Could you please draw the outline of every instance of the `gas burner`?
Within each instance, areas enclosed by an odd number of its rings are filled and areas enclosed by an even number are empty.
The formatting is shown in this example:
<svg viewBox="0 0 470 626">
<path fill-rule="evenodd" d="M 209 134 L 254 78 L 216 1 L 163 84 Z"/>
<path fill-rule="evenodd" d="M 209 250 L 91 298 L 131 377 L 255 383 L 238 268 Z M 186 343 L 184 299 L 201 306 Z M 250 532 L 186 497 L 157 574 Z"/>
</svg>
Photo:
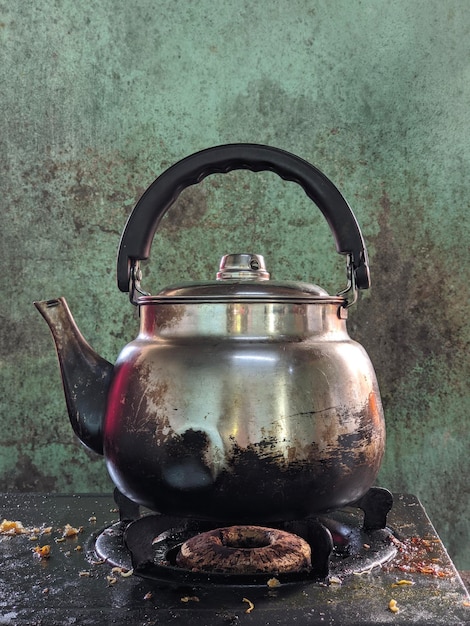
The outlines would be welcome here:
<svg viewBox="0 0 470 626">
<path fill-rule="evenodd" d="M 218 523 L 149 514 L 132 521 L 123 520 L 106 529 L 95 538 L 95 551 L 98 556 L 115 566 L 133 570 L 136 575 L 166 584 L 198 586 L 217 585 L 267 585 L 271 579 L 283 584 L 322 580 L 334 577 L 342 578 L 354 573 L 362 573 L 388 561 L 396 554 L 395 543 L 390 540 L 392 533 L 386 526 L 386 517 L 392 503 L 392 497 L 388 491 L 373 487 L 360 502 L 322 517 L 277 523 L 268 528 L 255 525 L 222 526 Z M 290 563 L 298 564 L 286 567 L 282 557 L 290 553 Z M 115 499 L 122 503 L 122 495 Z"/>
<path fill-rule="evenodd" d="M 310 524 L 312 541 L 316 529 L 326 526 L 334 544 L 330 557 L 330 579 L 287 575 L 272 576 L 265 574 L 265 585 L 240 586 L 247 580 L 234 584 L 230 577 L 222 577 L 222 584 L 184 584 L 184 576 L 195 575 L 176 566 L 176 554 L 184 540 L 184 529 L 196 524 L 190 520 L 170 519 L 155 515 L 144 515 L 135 528 L 148 524 L 150 532 L 166 533 L 166 537 L 152 534 L 147 546 L 142 542 L 142 553 L 134 559 L 134 564 L 149 551 L 148 578 L 111 572 L 113 565 L 100 562 L 95 551 L 95 539 L 100 552 L 103 540 L 117 547 L 110 561 L 128 571 L 134 565 L 123 538 L 131 520 L 129 516 L 99 535 L 96 531 L 116 520 L 111 495 L 68 495 L 11 493 L 0 495 L 2 515 L 9 520 L 21 520 L 25 529 L 52 525 L 52 535 L 41 536 L 38 544 L 51 543 L 51 559 L 39 560 L 32 554 L 30 535 L 0 536 L 0 608 L 0 619 L 12 624 L 43 624 L 61 626 L 73 620 L 84 626 L 104 623 L 125 626 L 144 624 L 199 626 L 245 625 L 256 626 L 286 626 L 302 624 L 316 626 L 346 624 L 358 626 L 430 626 L 469 626 L 470 597 L 419 500 L 411 494 L 395 494 L 394 505 L 388 516 L 389 529 L 366 531 L 363 527 L 365 522 L 359 508 L 349 507 L 317 519 L 317 526 L 308 521 L 285 523 L 284 530 L 298 534 Z M 381 549 L 399 538 L 397 556 L 363 576 L 347 575 L 352 571 L 367 571 L 383 557 Z M 80 535 L 55 544 L 54 535 L 58 538 L 67 523 L 84 527 Z M 156 548 L 168 562 L 162 570 L 155 572 Z M 315 563 L 320 550 L 317 544 L 312 551 Z M 390 602 L 395 600 L 398 613 L 391 613 Z M 176 548 L 166 552 L 165 541 Z M 83 550 L 73 549 L 80 544 Z"/>
</svg>

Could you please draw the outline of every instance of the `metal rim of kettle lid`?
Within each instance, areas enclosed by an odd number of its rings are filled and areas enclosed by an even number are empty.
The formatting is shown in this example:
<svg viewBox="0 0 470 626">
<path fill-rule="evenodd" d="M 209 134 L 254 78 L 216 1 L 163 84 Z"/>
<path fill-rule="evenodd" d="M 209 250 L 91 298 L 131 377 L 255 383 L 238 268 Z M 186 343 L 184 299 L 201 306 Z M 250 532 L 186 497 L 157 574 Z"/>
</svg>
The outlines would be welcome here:
<svg viewBox="0 0 470 626">
<path fill-rule="evenodd" d="M 187 282 L 167 287 L 155 295 L 143 294 L 138 298 L 138 305 L 162 303 L 180 304 L 223 303 L 254 303 L 345 304 L 345 298 L 338 296 L 330 296 L 324 289 L 319 286 L 302 282 L 288 281 L 271 281 L 262 255 L 249 253 L 225 254 L 221 260 L 215 281 L 195 282 Z"/>
<path fill-rule="evenodd" d="M 307 295 L 303 296 L 296 295 L 288 296 L 277 296 L 273 295 L 269 296 L 264 296 L 260 294 L 249 294 L 232 296 L 226 295 L 207 294 L 198 296 L 194 295 L 143 295 L 138 298 L 138 305 L 165 304 L 193 304 L 216 303 L 236 304 L 240 303 L 279 304 L 285 303 L 296 304 L 329 304 L 344 305 L 346 301 L 344 298 L 333 296 L 324 297 Z"/>
</svg>

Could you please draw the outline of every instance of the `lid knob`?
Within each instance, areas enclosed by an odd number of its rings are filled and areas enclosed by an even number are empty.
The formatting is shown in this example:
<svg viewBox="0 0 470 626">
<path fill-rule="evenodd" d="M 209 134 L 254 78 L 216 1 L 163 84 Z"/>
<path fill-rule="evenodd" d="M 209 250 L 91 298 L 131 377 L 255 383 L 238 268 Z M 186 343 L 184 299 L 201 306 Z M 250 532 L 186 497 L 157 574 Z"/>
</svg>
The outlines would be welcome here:
<svg viewBox="0 0 470 626">
<path fill-rule="evenodd" d="M 217 280 L 235 280 L 239 279 L 246 280 L 269 280 L 270 274 L 266 270 L 264 258 L 262 255 L 245 253 L 233 254 L 224 255 L 220 262 L 219 270 L 216 276 Z"/>
</svg>

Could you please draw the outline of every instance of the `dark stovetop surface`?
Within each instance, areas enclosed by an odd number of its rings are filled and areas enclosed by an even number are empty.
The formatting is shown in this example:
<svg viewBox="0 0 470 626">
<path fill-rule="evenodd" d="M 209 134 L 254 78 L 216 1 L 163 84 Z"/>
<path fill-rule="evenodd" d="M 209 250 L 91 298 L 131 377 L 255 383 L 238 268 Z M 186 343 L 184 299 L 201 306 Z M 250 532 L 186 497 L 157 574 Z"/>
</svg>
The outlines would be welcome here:
<svg viewBox="0 0 470 626">
<path fill-rule="evenodd" d="M 413 536 L 431 546 L 425 561 L 411 562 L 413 573 L 398 569 L 403 563 L 400 554 L 388 564 L 361 575 L 352 575 L 328 585 L 319 583 L 279 587 L 274 589 L 249 587 L 238 588 L 174 589 L 158 587 L 150 581 L 131 576 L 123 577 L 107 564 L 90 562 L 90 536 L 118 519 L 112 496 L 85 495 L 0 494 L 1 518 L 20 521 L 26 527 L 52 526 L 52 532 L 32 541 L 28 534 L 11 536 L 0 535 L 0 624 L 18 625 L 93 624 L 141 625 L 184 624 L 188 626 L 293 625 L 358 626 L 390 624 L 397 626 L 413 625 L 454 626 L 470 624 L 470 599 L 457 573 L 419 501 L 411 495 L 397 495 L 388 521 L 395 534 L 407 545 Z M 83 528 L 78 536 L 56 542 L 66 524 Z M 41 560 L 33 552 L 34 546 L 51 545 L 50 559 Z M 396 600 L 400 612 L 392 613 L 388 607 L 391 599 Z M 412 581 L 412 585 L 395 585 L 401 579 Z M 415 573 L 428 566 L 435 573 Z M 445 574 L 442 578 L 434 574 L 439 571 Z"/>
</svg>

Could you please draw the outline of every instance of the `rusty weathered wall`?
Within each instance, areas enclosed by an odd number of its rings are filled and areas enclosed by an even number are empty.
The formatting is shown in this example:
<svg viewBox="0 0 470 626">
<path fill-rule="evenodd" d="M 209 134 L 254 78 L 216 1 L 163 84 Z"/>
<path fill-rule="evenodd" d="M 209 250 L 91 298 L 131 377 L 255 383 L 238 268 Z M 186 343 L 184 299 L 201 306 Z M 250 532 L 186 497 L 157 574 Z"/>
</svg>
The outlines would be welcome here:
<svg viewBox="0 0 470 626">
<path fill-rule="evenodd" d="M 110 488 L 102 459 L 92 458 L 76 442 L 68 424 L 50 335 L 31 301 L 65 295 L 87 339 L 110 360 L 138 327 L 131 307 L 115 285 L 115 252 L 126 217 L 143 189 L 169 164 L 198 149 L 224 142 L 253 141 L 285 148 L 313 162 L 335 182 L 353 206 L 369 246 L 374 288 L 359 301 L 350 323 L 351 334 L 366 346 L 376 366 L 386 412 L 389 443 L 379 482 L 392 489 L 419 494 L 458 565 L 470 569 L 469 440 L 469 248 L 470 12 L 467 0 L 395 0 L 289 0 L 220 2 L 171 0 L 125 2 L 50 0 L 39 3 L 0 3 L 2 114 L 0 121 L 2 294 L 0 306 L 1 329 L 0 487 L 5 490 L 86 491 Z M 187 191 L 167 217 L 154 247 L 148 284 L 153 291 L 169 282 L 212 276 L 222 253 L 247 249 L 264 254 L 275 277 L 312 280 L 333 291 L 344 283 L 344 271 L 325 223 L 301 191 L 269 174 L 242 173 L 215 176 Z"/>
</svg>

